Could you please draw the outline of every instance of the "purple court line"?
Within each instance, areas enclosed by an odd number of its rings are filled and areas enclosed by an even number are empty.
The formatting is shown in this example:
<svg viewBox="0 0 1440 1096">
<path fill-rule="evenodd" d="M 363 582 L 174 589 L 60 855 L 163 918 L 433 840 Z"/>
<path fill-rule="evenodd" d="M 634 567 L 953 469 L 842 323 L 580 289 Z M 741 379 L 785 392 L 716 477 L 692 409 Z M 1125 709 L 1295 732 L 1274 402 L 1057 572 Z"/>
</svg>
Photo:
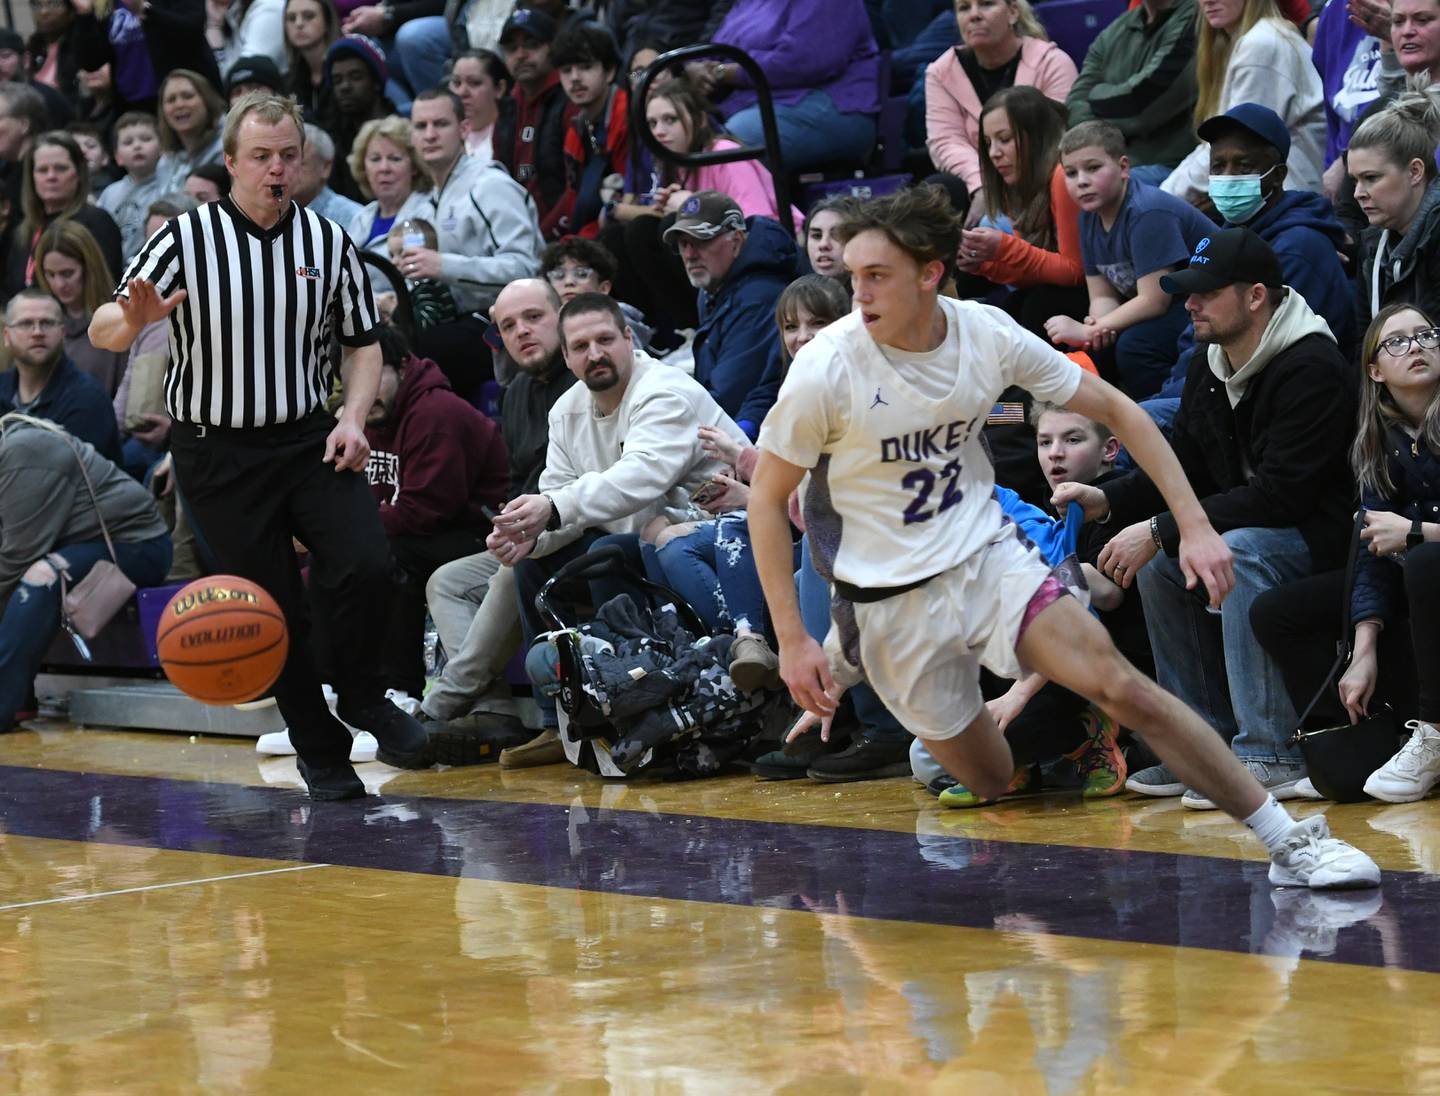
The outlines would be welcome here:
<svg viewBox="0 0 1440 1096">
<path fill-rule="evenodd" d="M 1030 931 L 1084 938 L 1309 958 L 1351 964 L 1440 973 L 1440 945 L 1432 928 L 1440 906 L 1440 876 L 1386 871 L 1381 892 L 1320 893 L 1274 890 L 1265 879 L 1266 864 L 1209 857 L 931 836 L 832 826 L 750 821 L 628 810 L 411 796 L 314 805 L 295 790 L 0 766 L 0 830 L 16 835 L 498 881 L 663 899 L 789 909 L 967 928 L 1014 930 L 1018 913 Z"/>
</svg>

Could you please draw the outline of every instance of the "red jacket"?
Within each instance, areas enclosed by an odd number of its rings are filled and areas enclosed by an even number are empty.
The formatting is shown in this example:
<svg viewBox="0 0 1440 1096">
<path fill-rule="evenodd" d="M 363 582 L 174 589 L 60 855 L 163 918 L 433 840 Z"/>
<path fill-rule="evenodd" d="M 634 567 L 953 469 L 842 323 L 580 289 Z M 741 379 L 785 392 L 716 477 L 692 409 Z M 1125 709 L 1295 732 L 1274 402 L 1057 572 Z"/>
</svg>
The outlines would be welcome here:
<svg viewBox="0 0 1440 1096">
<path fill-rule="evenodd" d="M 366 438 L 372 450 L 366 471 L 388 536 L 420 536 L 460 529 L 488 532 L 489 523 L 480 509 L 483 504 L 498 510 L 508 493 L 508 456 L 498 425 L 455 394 L 444 374 L 432 360 L 411 357 L 406 365 L 391 417 L 384 425 L 366 427 Z"/>
<path fill-rule="evenodd" d="M 599 235 L 599 213 L 602 204 L 598 195 L 599 184 L 607 175 L 615 174 L 624 175 L 628 164 L 630 139 L 629 128 L 628 91 L 620 87 L 612 91 L 603 116 L 606 133 L 604 148 L 596 150 L 589 147 L 589 125 L 577 113 L 567 128 L 564 146 L 566 190 L 541 222 L 541 230 L 545 240 L 555 240 L 567 235 L 578 235 L 593 239 Z M 582 196 L 582 184 L 588 166 L 596 156 L 603 157 L 604 165 L 592 175 L 594 190 Z M 583 223 L 576 223 L 577 201 L 585 212 Z"/>
</svg>

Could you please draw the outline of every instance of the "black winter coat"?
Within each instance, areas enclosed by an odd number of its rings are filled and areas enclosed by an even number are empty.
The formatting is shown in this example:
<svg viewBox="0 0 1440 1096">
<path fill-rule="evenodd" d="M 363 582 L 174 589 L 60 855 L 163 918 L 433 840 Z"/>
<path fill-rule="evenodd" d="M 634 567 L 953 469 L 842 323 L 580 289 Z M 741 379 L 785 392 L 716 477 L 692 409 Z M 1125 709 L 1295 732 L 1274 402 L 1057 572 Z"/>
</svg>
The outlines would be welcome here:
<svg viewBox="0 0 1440 1096">
<path fill-rule="evenodd" d="M 1396 426 L 1387 431 L 1388 473 L 1395 490 L 1388 496 L 1367 490 L 1361 492 L 1361 505 L 1365 510 L 1396 513 L 1411 521 L 1440 522 L 1440 455 L 1432 454 L 1421 438 L 1413 441 Z M 1351 605 L 1351 622 L 1378 618 L 1387 625 L 1407 615 L 1403 561 L 1377 557 L 1362 542 L 1357 559 Z"/>
<path fill-rule="evenodd" d="M 1250 383 L 1233 411 L 1224 384 L 1216 377 L 1203 353 L 1192 359 L 1171 444 L 1213 527 L 1220 533 L 1239 528 L 1297 527 L 1307 543 L 1315 572 L 1342 565 L 1347 547 L 1355 492 L 1347 455 L 1357 416 L 1358 379 L 1332 339 L 1319 333 L 1307 335 L 1277 353 Z M 1123 526 L 1159 514 L 1157 526 L 1167 555 L 1178 554 L 1179 529 L 1153 482 L 1139 469 L 1102 486 L 1116 521 Z"/>
</svg>

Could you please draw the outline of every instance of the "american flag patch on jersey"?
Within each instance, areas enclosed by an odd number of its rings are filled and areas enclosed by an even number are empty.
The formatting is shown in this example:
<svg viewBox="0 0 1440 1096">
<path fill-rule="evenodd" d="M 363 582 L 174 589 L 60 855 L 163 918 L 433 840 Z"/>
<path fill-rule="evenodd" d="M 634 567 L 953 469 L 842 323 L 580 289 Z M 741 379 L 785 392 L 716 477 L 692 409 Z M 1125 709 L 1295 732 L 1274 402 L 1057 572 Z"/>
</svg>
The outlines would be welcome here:
<svg viewBox="0 0 1440 1096">
<path fill-rule="evenodd" d="M 1020 402 L 997 402 L 993 407 L 987 418 L 987 425 L 993 425 L 1022 424 L 1026 421 L 1024 408 L 1024 404 Z"/>
</svg>

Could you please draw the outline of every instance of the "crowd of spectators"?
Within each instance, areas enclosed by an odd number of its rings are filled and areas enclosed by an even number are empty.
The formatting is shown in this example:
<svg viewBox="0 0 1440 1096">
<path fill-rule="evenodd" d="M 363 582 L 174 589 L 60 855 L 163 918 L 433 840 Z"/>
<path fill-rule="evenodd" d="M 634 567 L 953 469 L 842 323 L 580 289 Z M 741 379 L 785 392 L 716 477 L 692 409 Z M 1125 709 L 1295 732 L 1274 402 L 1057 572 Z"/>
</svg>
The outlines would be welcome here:
<svg viewBox="0 0 1440 1096">
<path fill-rule="evenodd" d="M 850 306 L 843 225 L 869 186 L 939 186 L 964 229 L 945 291 L 992 305 L 1139 400 L 1170 438 L 1212 521 L 1235 555 L 1236 588 L 1215 615 L 1185 587 L 1173 519 L 1106 426 L 1007 390 L 984 425 L 1002 508 L 1059 565 L 1073 556 L 1088 578 L 1093 606 L 1128 656 L 1201 713 L 1277 798 L 1317 795 L 1290 736 L 1338 640 L 1354 653 L 1311 720 L 1357 719 L 1384 699 L 1415 732 L 1368 789 L 1380 799 L 1421 798 L 1440 777 L 1440 702 L 1429 666 L 1431 573 L 1440 563 L 1440 399 L 1440 16 L 1435 0 L 1138 0 L 1073 53 L 1050 38 L 1046 3 L 1027 0 L 613 0 L 574 10 L 559 0 L 32 0 L 33 36 L 0 32 L 0 267 L 6 304 L 0 408 L 48 419 L 166 497 L 179 544 L 185 492 L 168 471 L 164 323 L 121 356 L 91 346 L 86 328 L 130 259 L 164 220 L 229 194 L 222 130 L 229 102 L 257 88 L 295 97 L 309 122 L 292 196 L 348 233 L 366 257 L 382 315 L 384 377 L 369 425 L 369 477 L 393 553 L 383 673 L 393 699 L 422 713 L 443 760 L 531 765 L 561 760 L 554 702 L 542 696 L 543 734 L 521 724 L 505 666 L 546 630 L 533 598 L 560 566 L 598 547 L 618 545 L 629 569 L 680 590 L 711 631 L 732 633 L 730 676 L 742 691 L 779 690 L 778 663 L 743 520 L 759 431 L 795 353 Z M 1129 789 L 1207 808 L 1102 711 L 1037 678 L 984 684 L 1017 758 L 1014 793 L 1054 780 L 1098 797 Z M 757 775 L 843 781 L 912 773 L 951 807 L 975 806 L 863 684 L 847 694 L 835 741 L 761 753 Z M 707 41 L 744 50 L 769 82 L 779 143 L 769 157 L 699 164 L 674 159 L 765 144 L 752 76 L 727 53 L 649 68 L 666 50 Z M 829 589 L 811 561 L 801 505 L 791 507 L 802 615 L 817 637 L 829 629 Z M 140 497 L 117 489 L 149 577 L 165 556 Z M 1362 512 L 1350 635 L 1332 635 L 1356 507 Z M 828 193 L 782 209 L 773 172 L 831 180 Z M 0 534 L 0 580 L 28 574 L 6 527 Z M 881 180 L 881 144 L 899 142 L 904 177 Z M 176 555 L 172 577 L 205 567 L 204 545 Z M 0 654 L 0 701 L 17 695 L 15 662 Z M 443 655 L 426 680 L 427 612 Z M 908 125 L 881 125 L 895 99 L 909 103 Z M 55 462 L 51 441 L 27 436 L 26 449 Z M 597 605 L 624 584 L 591 582 Z"/>
</svg>

